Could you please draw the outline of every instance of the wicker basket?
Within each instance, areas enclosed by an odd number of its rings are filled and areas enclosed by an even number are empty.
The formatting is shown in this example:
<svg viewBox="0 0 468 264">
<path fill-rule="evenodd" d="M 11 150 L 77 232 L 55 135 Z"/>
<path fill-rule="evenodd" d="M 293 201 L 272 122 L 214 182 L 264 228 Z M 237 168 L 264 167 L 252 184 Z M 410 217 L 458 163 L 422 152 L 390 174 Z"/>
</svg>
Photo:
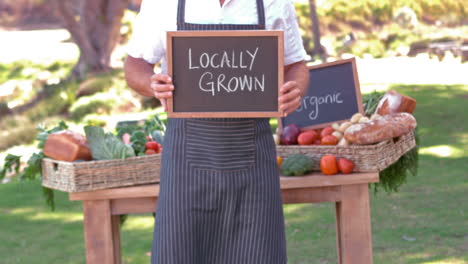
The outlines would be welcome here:
<svg viewBox="0 0 468 264">
<path fill-rule="evenodd" d="M 305 154 L 314 160 L 314 170 L 320 170 L 320 160 L 323 155 L 330 154 L 334 155 L 338 158 L 347 158 L 354 162 L 355 166 L 354 171 L 359 172 L 370 172 L 381 171 L 383 170 L 398 160 L 404 154 L 416 146 L 414 131 L 397 138 L 385 141 L 372 145 L 331 146 L 327 146 L 313 145 L 309 146 L 287 145 L 281 145 L 277 146 L 277 153 L 279 156 L 286 157 L 293 154 Z"/>
<path fill-rule="evenodd" d="M 159 175 L 161 160 L 161 154 L 156 154 L 130 158 L 122 160 L 110 160 L 77 162 L 71 162 L 59 161 L 47 158 L 43 159 L 42 166 L 42 185 L 50 188 L 67 192 L 78 192 L 126 186 L 130 186 L 142 184 L 155 183 L 159 181 Z"/>
</svg>

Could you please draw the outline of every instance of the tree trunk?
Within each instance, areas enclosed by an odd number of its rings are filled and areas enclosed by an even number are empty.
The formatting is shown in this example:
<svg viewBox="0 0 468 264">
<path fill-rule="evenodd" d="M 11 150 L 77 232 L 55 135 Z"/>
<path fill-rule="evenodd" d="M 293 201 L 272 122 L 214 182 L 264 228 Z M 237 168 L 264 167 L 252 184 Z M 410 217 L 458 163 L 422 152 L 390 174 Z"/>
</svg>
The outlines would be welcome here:
<svg viewBox="0 0 468 264">
<path fill-rule="evenodd" d="M 327 57 L 323 48 L 321 44 L 321 36 L 319 27 L 318 16 L 317 16 L 315 0 L 309 0 L 310 16 L 310 17 L 312 24 L 312 28 L 314 43 L 314 50 L 313 55 L 319 55 L 322 61 L 326 63 L 326 57 Z"/>
<path fill-rule="evenodd" d="M 78 8 L 78 17 L 70 0 L 53 0 L 59 12 L 63 19 L 65 26 L 70 33 L 74 41 L 78 45 L 80 52 L 80 57 L 72 73 L 75 77 L 83 78 L 89 73 L 106 71 L 110 69 L 110 57 L 119 40 L 121 21 L 125 10 L 130 0 L 80 0 Z"/>
</svg>

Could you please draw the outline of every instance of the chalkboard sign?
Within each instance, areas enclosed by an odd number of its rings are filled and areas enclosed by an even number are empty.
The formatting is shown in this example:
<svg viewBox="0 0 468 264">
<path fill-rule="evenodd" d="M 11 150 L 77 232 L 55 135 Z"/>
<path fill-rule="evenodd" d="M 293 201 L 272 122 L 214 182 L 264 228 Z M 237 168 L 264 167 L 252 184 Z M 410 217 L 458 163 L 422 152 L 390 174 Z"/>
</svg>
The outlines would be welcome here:
<svg viewBox="0 0 468 264">
<path fill-rule="evenodd" d="M 168 101 L 168 117 L 281 117 L 278 104 L 279 89 L 283 82 L 283 31 L 179 31 L 167 33 L 168 74 L 172 77 L 175 88 L 172 99 Z"/>
<path fill-rule="evenodd" d="M 309 67 L 309 86 L 306 94 L 303 98 L 301 106 L 286 117 L 281 119 L 283 127 L 290 124 L 295 124 L 302 128 L 309 129 L 321 128 L 330 125 L 335 122 L 340 122 L 348 119 L 354 114 L 358 112 L 363 113 L 362 101 L 355 60 L 353 58 Z"/>
</svg>

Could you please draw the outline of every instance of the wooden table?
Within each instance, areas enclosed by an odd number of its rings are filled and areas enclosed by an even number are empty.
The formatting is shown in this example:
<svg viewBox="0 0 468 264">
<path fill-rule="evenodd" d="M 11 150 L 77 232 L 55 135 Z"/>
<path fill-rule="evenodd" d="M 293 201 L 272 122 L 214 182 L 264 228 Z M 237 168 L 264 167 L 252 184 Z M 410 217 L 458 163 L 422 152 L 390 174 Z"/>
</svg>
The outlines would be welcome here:
<svg viewBox="0 0 468 264">
<path fill-rule="evenodd" d="M 325 176 L 319 173 L 315 173 L 304 177 L 285 178 L 281 176 L 281 187 L 283 203 L 287 204 L 294 203 L 312 203 L 335 202 L 338 259 L 340 264 L 373 264 L 368 183 L 379 181 L 378 173 L 357 173 L 346 175 Z M 79 200 L 83 201 L 85 242 L 86 250 L 86 259 L 88 264 L 121 264 L 119 215 L 125 214 L 154 212 L 159 194 L 159 184 L 152 184 L 140 186 L 73 193 L 69 195 L 70 200 Z"/>
</svg>

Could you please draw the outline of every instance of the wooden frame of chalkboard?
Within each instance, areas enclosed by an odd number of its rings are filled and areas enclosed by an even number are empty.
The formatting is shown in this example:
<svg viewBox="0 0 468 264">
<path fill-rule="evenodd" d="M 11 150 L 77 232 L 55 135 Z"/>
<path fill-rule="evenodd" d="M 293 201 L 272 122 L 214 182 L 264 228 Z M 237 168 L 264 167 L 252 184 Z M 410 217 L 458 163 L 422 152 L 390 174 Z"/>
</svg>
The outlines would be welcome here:
<svg viewBox="0 0 468 264">
<path fill-rule="evenodd" d="M 308 130 L 322 128 L 330 125 L 336 122 L 338 123 L 349 120 L 352 115 L 357 112 L 364 113 L 355 58 L 351 58 L 312 66 L 308 66 L 309 72 L 309 86 L 306 94 L 303 98 L 301 106 L 294 112 L 290 113 L 287 117 L 279 118 L 278 123 L 281 130 L 284 125 L 292 124 L 296 124 L 304 130 Z M 329 105 L 335 105 L 324 110 L 336 110 L 327 112 L 328 116 L 323 115 L 319 117 L 319 113 L 325 112 L 321 109 L 320 104 Z M 333 92 L 331 95 L 330 90 Z"/>
<path fill-rule="evenodd" d="M 168 117 L 183 118 L 261 117 L 282 117 L 278 102 L 279 90 L 284 81 L 283 36 L 283 31 L 263 30 L 233 31 L 181 31 L 167 32 L 167 51 L 168 75 L 172 77 L 175 88 L 172 98 L 168 100 Z"/>
</svg>

